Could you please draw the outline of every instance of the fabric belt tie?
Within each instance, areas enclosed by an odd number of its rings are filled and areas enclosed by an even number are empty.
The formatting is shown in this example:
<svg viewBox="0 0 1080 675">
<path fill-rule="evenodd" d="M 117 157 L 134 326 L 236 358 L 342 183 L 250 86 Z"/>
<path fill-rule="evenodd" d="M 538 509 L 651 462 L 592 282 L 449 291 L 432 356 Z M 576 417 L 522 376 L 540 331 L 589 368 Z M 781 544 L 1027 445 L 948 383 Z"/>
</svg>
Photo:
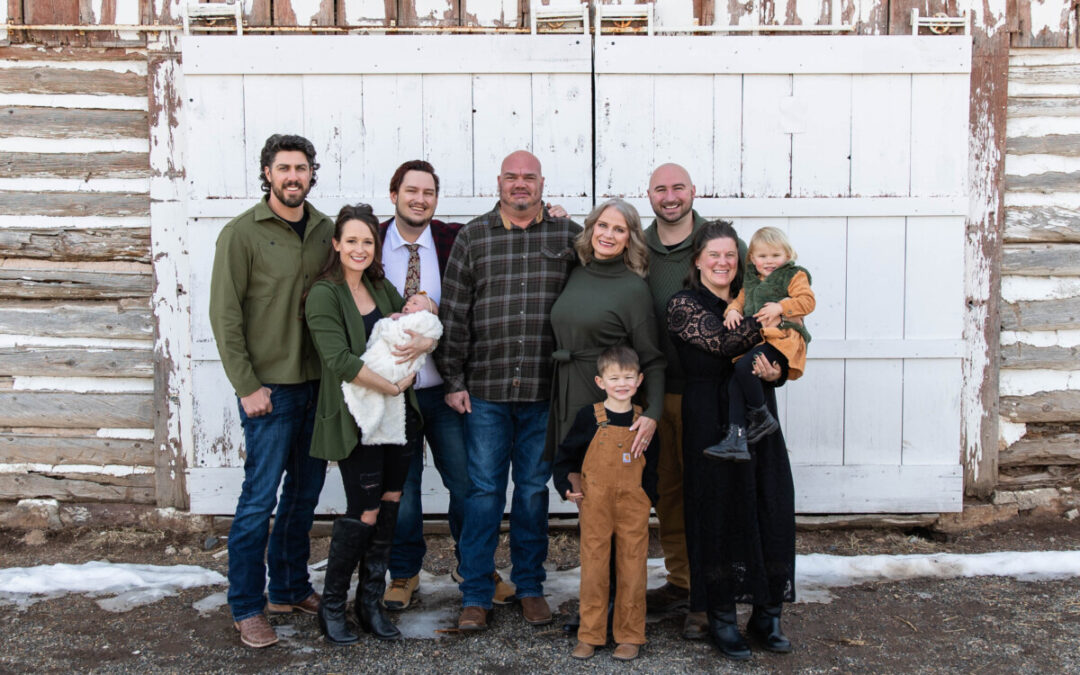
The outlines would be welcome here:
<svg viewBox="0 0 1080 675">
<path fill-rule="evenodd" d="M 608 347 L 595 347 L 573 351 L 564 349 L 555 350 L 552 354 L 552 359 L 554 363 L 553 384 L 553 391 L 557 394 L 559 403 L 556 412 L 560 419 L 566 419 L 568 414 L 570 379 L 570 373 L 566 371 L 574 361 L 590 363 L 595 363 L 599 356 Z"/>
</svg>

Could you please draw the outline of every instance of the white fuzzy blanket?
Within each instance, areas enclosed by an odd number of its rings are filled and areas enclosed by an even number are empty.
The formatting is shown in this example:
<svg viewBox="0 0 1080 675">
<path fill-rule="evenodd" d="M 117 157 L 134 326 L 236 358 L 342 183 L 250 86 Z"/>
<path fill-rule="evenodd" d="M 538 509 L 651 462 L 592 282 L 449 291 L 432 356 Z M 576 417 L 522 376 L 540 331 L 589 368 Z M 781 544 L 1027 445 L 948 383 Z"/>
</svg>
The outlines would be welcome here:
<svg viewBox="0 0 1080 675">
<path fill-rule="evenodd" d="M 367 347 L 362 359 L 367 367 L 390 382 L 396 382 L 411 374 L 418 372 L 425 363 L 427 356 L 423 354 L 413 361 L 399 364 L 390 351 L 396 346 L 407 343 L 411 338 L 405 331 L 409 329 L 424 337 L 439 339 L 442 334 L 442 326 L 437 317 L 429 311 L 420 311 L 393 319 L 387 317 L 377 321 L 367 341 Z M 342 382 L 342 388 L 346 404 L 362 431 L 362 445 L 388 444 L 404 444 L 406 440 L 404 394 L 391 396 L 348 382 Z"/>
</svg>

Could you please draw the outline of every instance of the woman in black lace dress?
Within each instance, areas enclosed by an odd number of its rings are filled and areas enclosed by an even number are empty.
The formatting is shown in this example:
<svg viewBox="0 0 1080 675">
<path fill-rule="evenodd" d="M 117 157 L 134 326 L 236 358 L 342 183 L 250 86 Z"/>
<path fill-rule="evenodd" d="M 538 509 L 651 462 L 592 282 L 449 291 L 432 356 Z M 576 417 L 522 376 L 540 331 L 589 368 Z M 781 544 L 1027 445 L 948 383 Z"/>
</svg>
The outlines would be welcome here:
<svg viewBox="0 0 1080 675">
<path fill-rule="evenodd" d="M 755 445 L 750 463 L 719 462 L 704 457 L 701 450 L 720 441 L 726 428 L 727 382 L 733 371 L 732 359 L 760 341 L 760 324 L 750 319 L 730 331 L 723 326 L 723 314 L 728 302 L 738 294 L 743 268 L 737 253 L 737 235 L 728 221 L 713 221 L 704 225 L 695 236 L 691 271 L 686 289 L 674 295 L 667 306 L 667 323 L 687 378 L 682 405 L 686 533 L 691 575 L 691 611 L 707 610 L 711 637 L 725 656 L 738 660 L 750 659 L 750 650 L 737 625 L 735 602 L 754 605 L 746 633 L 768 651 L 789 652 L 792 646 L 780 629 L 781 603 L 794 601 L 795 528 L 793 483 L 784 438 L 780 432 L 765 437 Z M 760 378 L 782 383 L 786 373 L 761 358 L 753 369 Z M 775 391 L 766 386 L 766 405 L 776 417 Z"/>
</svg>

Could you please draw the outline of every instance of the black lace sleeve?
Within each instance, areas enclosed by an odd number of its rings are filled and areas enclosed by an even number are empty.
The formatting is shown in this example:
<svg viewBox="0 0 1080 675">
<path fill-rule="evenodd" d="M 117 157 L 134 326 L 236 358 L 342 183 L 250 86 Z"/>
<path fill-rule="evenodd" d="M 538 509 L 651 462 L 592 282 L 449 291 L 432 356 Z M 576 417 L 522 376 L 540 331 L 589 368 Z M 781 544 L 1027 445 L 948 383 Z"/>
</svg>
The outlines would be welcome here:
<svg viewBox="0 0 1080 675">
<path fill-rule="evenodd" d="M 760 324 L 752 317 L 745 317 L 740 325 L 729 331 L 723 324 L 723 320 L 692 295 L 682 292 L 672 297 L 667 306 L 667 328 L 673 339 L 682 341 L 698 349 L 719 357 L 733 358 L 745 353 L 762 340 L 760 333 Z"/>
</svg>

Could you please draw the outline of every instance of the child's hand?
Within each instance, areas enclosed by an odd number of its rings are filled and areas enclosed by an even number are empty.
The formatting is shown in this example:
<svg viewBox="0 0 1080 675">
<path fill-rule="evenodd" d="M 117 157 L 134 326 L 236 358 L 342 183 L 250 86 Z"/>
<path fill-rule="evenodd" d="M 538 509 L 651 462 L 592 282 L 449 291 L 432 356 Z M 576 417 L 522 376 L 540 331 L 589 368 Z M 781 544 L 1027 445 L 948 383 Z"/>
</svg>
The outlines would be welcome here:
<svg viewBox="0 0 1080 675">
<path fill-rule="evenodd" d="M 565 498 L 569 501 L 574 502 L 579 508 L 584 498 L 583 493 L 579 492 L 574 492 L 568 489 L 565 494 Z"/>
<path fill-rule="evenodd" d="M 782 306 L 776 302 L 768 302 L 754 316 L 760 322 L 763 327 L 773 327 L 779 325 L 783 310 Z"/>
<path fill-rule="evenodd" d="M 730 310 L 725 314 L 724 325 L 729 330 L 733 329 L 742 323 L 743 316 L 738 310 Z"/>
</svg>

